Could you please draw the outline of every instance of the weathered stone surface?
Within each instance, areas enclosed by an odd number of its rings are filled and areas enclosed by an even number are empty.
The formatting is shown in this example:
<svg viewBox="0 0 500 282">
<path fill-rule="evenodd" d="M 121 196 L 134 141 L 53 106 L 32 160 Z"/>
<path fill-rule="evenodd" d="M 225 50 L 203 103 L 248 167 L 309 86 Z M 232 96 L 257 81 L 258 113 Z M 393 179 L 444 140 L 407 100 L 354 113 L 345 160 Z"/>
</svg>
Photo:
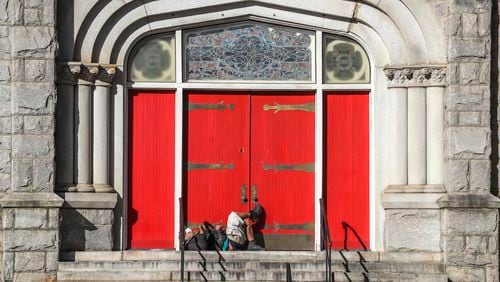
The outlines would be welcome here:
<svg viewBox="0 0 500 282">
<path fill-rule="evenodd" d="M 14 275 L 14 282 L 36 281 L 56 281 L 56 273 L 52 273 L 34 272 L 16 272 Z"/>
<path fill-rule="evenodd" d="M 487 247 L 488 237 L 480 236 L 467 236 L 466 239 L 466 247 L 465 251 L 470 254 L 477 254 L 486 253 L 487 249 Z"/>
<path fill-rule="evenodd" d="M 3 266 L 2 270 L 3 278 L 4 281 L 10 281 L 13 279 L 14 273 L 14 253 L 12 252 L 3 252 Z"/>
<path fill-rule="evenodd" d="M 490 161 L 480 161 L 472 160 L 470 163 L 470 191 L 475 192 L 481 192 L 486 193 L 490 191 L 491 185 L 490 177 L 491 173 L 491 165 Z"/>
<path fill-rule="evenodd" d="M 40 230 L 4 230 L 4 251 L 56 251 L 57 249 L 58 231 Z"/>
<path fill-rule="evenodd" d="M 53 28 L 43 27 L 12 26 L 13 38 L 12 51 L 15 57 L 52 58 L 53 58 L 55 45 L 54 30 Z"/>
<path fill-rule="evenodd" d="M 490 89 L 486 86 L 449 86 L 448 89 L 447 101 L 446 103 L 449 110 L 473 111 L 477 111 L 482 110 L 489 111 L 490 103 L 489 104 L 490 93 Z"/>
<path fill-rule="evenodd" d="M 11 145 L 11 140 L 12 140 L 11 136 L 0 136 L 0 150 L 10 150 L 12 148 Z"/>
<path fill-rule="evenodd" d="M 496 282 L 500 281 L 499 273 L 498 268 L 499 267 L 495 267 L 491 266 L 493 267 L 486 267 L 486 282 Z"/>
<path fill-rule="evenodd" d="M 85 218 L 87 220 L 91 223 L 95 225 L 112 225 L 114 220 L 114 217 L 113 210 L 110 209 L 104 210 L 82 209 L 84 210 L 79 210 Z"/>
<path fill-rule="evenodd" d="M 25 77 L 26 81 L 43 81 L 47 80 L 45 79 L 47 75 L 47 65 L 53 64 L 52 60 L 51 62 L 50 60 L 48 64 L 45 60 L 26 60 L 25 63 Z"/>
<path fill-rule="evenodd" d="M 388 251 L 440 251 L 440 221 L 439 210 L 427 210 L 423 213 L 418 210 L 388 210 L 387 215 L 388 219 L 386 223 L 386 239 Z M 421 238 L 427 238 L 424 240 Z"/>
<path fill-rule="evenodd" d="M 485 58 L 489 50 L 488 47 L 488 41 L 481 39 L 469 39 L 453 38 L 449 40 L 448 53 L 451 59 L 457 59 L 470 57 Z"/>
<path fill-rule="evenodd" d="M 460 112 L 459 115 L 460 125 L 464 125 L 468 126 L 472 125 L 473 126 L 480 125 L 481 123 L 481 116 L 480 112 Z"/>
<path fill-rule="evenodd" d="M 59 209 L 51 208 L 48 213 L 48 221 L 47 228 L 50 229 L 55 229 L 59 228 L 60 224 L 60 213 Z"/>
<path fill-rule="evenodd" d="M 461 83 L 465 85 L 470 84 L 475 84 L 479 83 L 479 81 L 480 67 L 478 63 L 463 63 L 459 65 L 461 66 L 460 67 Z"/>
<path fill-rule="evenodd" d="M 463 27 L 462 32 L 462 36 L 467 37 L 472 37 L 477 36 L 478 32 L 478 15 L 476 14 L 463 14 L 462 17 L 462 25 Z"/>
<path fill-rule="evenodd" d="M 42 116 L 24 116 L 24 124 L 23 128 L 25 134 L 42 134 L 43 132 L 42 122 L 43 118 Z"/>
<path fill-rule="evenodd" d="M 57 252 L 46 252 L 46 263 L 45 270 L 48 272 L 52 272 L 57 270 L 58 261 L 58 257 L 59 253 Z"/>
<path fill-rule="evenodd" d="M 463 236 L 445 236 L 444 243 L 444 251 L 448 253 L 460 253 L 464 251 L 465 249 L 465 237 Z"/>
<path fill-rule="evenodd" d="M 12 79 L 11 78 L 10 61 L 0 61 L 0 82 L 8 82 Z"/>
<path fill-rule="evenodd" d="M 13 120 L 9 117 L 0 117 L 0 134 L 4 135 L 9 134 L 11 133 L 12 121 Z"/>
<path fill-rule="evenodd" d="M 12 13 L 11 15 L 12 19 L 12 23 L 16 25 L 22 25 L 24 22 L 24 17 L 23 19 L 24 13 L 23 14 L 24 6 L 24 1 L 20 0 L 11 0 L 11 9 Z"/>
<path fill-rule="evenodd" d="M 112 250 L 113 246 L 113 240 L 112 236 L 113 228 L 112 226 L 100 226 L 94 230 L 85 230 L 85 249 L 88 250 L 99 251 Z"/>
<path fill-rule="evenodd" d="M 12 119 L 12 134 L 22 134 L 24 131 L 24 117 L 22 116 L 13 116 Z"/>
<path fill-rule="evenodd" d="M 40 25 L 41 21 L 40 9 L 24 9 L 24 15 L 25 25 Z"/>
<path fill-rule="evenodd" d="M 30 191 L 33 183 L 33 163 L 31 159 L 14 159 L 13 161 L 12 186 L 13 191 Z"/>
<path fill-rule="evenodd" d="M 54 144 L 52 136 L 21 135 L 14 135 L 12 138 L 12 149 L 14 158 L 37 157 L 45 157 L 49 158 L 53 157 Z"/>
<path fill-rule="evenodd" d="M 15 255 L 15 268 L 14 266 L 16 272 L 39 272 L 44 271 L 45 267 L 45 252 L 16 252 Z"/>
<path fill-rule="evenodd" d="M 468 235 L 485 235 L 494 234 L 497 230 L 498 217 L 497 210 L 493 209 L 446 209 L 444 212 L 444 234 L 449 235 L 461 235 L 459 234 Z"/>
<path fill-rule="evenodd" d="M 450 266 L 446 268 L 448 273 L 450 281 L 471 281 L 469 282 L 476 281 L 485 281 L 485 270 L 480 268 L 468 267 L 458 267 Z"/>
<path fill-rule="evenodd" d="M 35 228 L 39 229 L 42 228 L 46 228 L 47 224 L 47 209 L 29 208 L 24 209 L 15 209 L 15 229 L 30 228 Z"/>
<path fill-rule="evenodd" d="M 47 83 L 16 83 L 13 89 L 12 104 L 13 113 L 22 114 L 51 114 L 54 110 L 54 102 L 55 88 L 53 84 Z"/>
<path fill-rule="evenodd" d="M 448 160 L 446 168 L 447 168 L 447 181 L 448 185 L 447 186 L 448 191 L 453 192 L 462 192 L 468 190 L 469 172 L 469 162 L 462 160 Z"/>
<path fill-rule="evenodd" d="M 489 236 L 488 243 L 488 251 L 491 253 L 497 253 L 498 251 L 498 238 L 494 236 L 490 237 Z"/>
<path fill-rule="evenodd" d="M 33 191 L 42 191 L 49 192 L 54 190 L 54 159 L 34 159 L 34 172 L 33 187 Z"/>
<path fill-rule="evenodd" d="M 11 171 L 11 163 L 12 165 L 11 152 L 8 150 L 0 150 L 0 173 L 9 174 Z"/>
<path fill-rule="evenodd" d="M 11 190 L 11 175 L 9 174 L 0 173 L 0 191 L 3 192 L 7 192 Z"/>
<path fill-rule="evenodd" d="M 11 92 L 10 94 L 11 86 L 9 85 L 0 85 L 0 116 L 10 116 L 11 114 L 11 103 L 10 105 L 11 99 Z"/>
<path fill-rule="evenodd" d="M 42 123 L 43 133 L 46 134 L 53 134 L 55 130 L 55 120 L 54 116 L 43 116 Z"/>
<path fill-rule="evenodd" d="M 0 0 L 0 23 L 6 23 L 9 19 L 9 15 L 8 10 L 9 12 L 8 6 L 9 0 Z"/>
<path fill-rule="evenodd" d="M 459 158 L 466 159 L 471 158 L 488 159 L 491 150 L 490 145 L 490 129 L 483 127 L 478 128 L 476 127 L 458 127 L 454 128 L 449 128 L 448 133 L 449 138 L 448 155 L 451 158 Z"/>
<path fill-rule="evenodd" d="M 3 223 L 3 228 L 6 229 L 12 229 L 14 226 L 14 209 L 6 208 L 8 209 L 3 209 L 3 213 L 2 211 L 3 217 L 2 216 Z"/>
</svg>

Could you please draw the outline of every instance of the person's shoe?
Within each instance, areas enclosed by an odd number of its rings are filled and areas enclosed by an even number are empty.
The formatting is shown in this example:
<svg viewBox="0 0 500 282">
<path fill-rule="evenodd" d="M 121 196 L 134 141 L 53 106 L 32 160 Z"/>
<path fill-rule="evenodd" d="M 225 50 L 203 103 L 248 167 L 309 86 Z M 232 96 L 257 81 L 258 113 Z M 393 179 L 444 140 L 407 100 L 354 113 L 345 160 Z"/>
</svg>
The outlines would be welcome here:
<svg viewBox="0 0 500 282">
<path fill-rule="evenodd" d="M 266 250 L 255 242 L 257 241 L 249 241 L 247 248 L 247 250 L 252 251 L 263 251 Z"/>
<path fill-rule="evenodd" d="M 263 210 L 259 203 L 255 202 L 254 201 L 255 205 L 253 209 L 249 211 L 250 215 L 250 219 L 255 223 L 260 219 L 263 213 Z"/>
</svg>

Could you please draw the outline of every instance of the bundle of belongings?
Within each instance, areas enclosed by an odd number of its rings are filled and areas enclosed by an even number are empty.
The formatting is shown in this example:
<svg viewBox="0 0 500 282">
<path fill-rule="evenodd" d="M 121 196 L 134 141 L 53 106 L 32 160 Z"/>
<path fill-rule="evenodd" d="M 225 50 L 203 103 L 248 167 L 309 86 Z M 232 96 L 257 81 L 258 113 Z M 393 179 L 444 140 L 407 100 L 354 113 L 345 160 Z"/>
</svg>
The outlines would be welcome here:
<svg viewBox="0 0 500 282">
<path fill-rule="evenodd" d="M 185 250 L 190 250 L 194 251 L 203 250 L 224 250 L 224 244 L 227 240 L 226 234 L 221 225 L 217 224 L 218 225 L 213 226 L 207 222 L 203 223 L 205 224 L 199 226 L 199 230 L 195 232 L 190 228 L 185 228 L 185 239 L 184 246 Z"/>
</svg>

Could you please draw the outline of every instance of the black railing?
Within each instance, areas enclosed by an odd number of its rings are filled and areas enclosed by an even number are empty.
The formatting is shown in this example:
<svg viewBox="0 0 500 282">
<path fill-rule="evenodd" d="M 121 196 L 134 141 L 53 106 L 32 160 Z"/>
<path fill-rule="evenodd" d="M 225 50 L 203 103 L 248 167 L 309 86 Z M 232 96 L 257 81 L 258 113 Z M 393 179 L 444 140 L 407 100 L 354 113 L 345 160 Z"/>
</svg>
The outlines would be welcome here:
<svg viewBox="0 0 500 282">
<path fill-rule="evenodd" d="M 321 217 L 321 230 L 322 246 L 325 250 L 325 266 L 326 264 L 325 274 L 326 282 L 328 282 L 332 281 L 331 260 L 331 250 L 332 242 L 326 214 L 324 200 L 323 198 L 320 199 Z"/>
<path fill-rule="evenodd" d="M 183 282 L 184 280 L 184 268 L 185 264 L 184 253 L 184 241 L 185 237 L 184 226 L 184 213 L 183 200 L 181 196 L 179 199 L 180 218 L 179 227 L 179 245 L 181 254 L 180 269 L 180 280 Z"/>
</svg>

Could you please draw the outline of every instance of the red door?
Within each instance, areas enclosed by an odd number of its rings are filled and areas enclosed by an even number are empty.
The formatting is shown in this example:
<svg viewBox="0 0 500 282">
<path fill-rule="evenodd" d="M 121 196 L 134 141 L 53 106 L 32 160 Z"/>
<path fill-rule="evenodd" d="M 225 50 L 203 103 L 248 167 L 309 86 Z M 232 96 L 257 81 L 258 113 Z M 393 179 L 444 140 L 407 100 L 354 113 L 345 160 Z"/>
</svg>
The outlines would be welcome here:
<svg viewBox="0 0 500 282">
<path fill-rule="evenodd" d="M 369 249 L 369 96 L 367 92 L 339 92 L 337 93 L 326 93 L 325 104 L 326 117 L 325 124 L 326 131 L 325 154 L 325 188 L 326 208 L 330 231 L 333 237 L 333 249 Z"/>
<path fill-rule="evenodd" d="M 252 191 L 256 194 L 258 201 L 265 209 L 265 216 L 261 232 L 266 249 L 275 250 L 306 250 L 314 248 L 314 123 L 315 98 L 313 94 L 275 93 L 277 92 L 252 94 L 251 127 L 251 179 Z"/>
<path fill-rule="evenodd" d="M 205 220 L 211 223 L 225 223 L 228 215 L 231 211 L 248 211 L 249 161 L 250 148 L 249 143 L 249 95 L 245 93 L 215 93 L 192 92 L 187 95 L 185 122 L 187 145 L 185 149 L 185 183 L 186 190 L 184 194 L 187 200 L 186 213 L 187 226 L 196 227 Z"/>
<path fill-rule="evenodd" d="M 314 236 L 314 96 L 310 94 L 268 93 L 200 93 L 192 92 L 188 94 L 185 123 L 187 144 L 185 160 L 186 196 L 187 200 L 186 215 L 188 226 L 196 226 L 205 220 L 212 223 L 225 222 L 230 211 L 247 211 L 250 207 L 251 199 L 256 197 L 267 213 L 260 226 L 258 239 L 269 249 L 313 249 Z"/>
<path fill-rule="evenodd" d="M 175 98 L 174 91 L 130 91 L 129 154 L 130 159 L 128 228 L 129 238 L 128 247 L 136 249 L 170 248 L 174 247 L 174 150 Z"/>
</svg>

